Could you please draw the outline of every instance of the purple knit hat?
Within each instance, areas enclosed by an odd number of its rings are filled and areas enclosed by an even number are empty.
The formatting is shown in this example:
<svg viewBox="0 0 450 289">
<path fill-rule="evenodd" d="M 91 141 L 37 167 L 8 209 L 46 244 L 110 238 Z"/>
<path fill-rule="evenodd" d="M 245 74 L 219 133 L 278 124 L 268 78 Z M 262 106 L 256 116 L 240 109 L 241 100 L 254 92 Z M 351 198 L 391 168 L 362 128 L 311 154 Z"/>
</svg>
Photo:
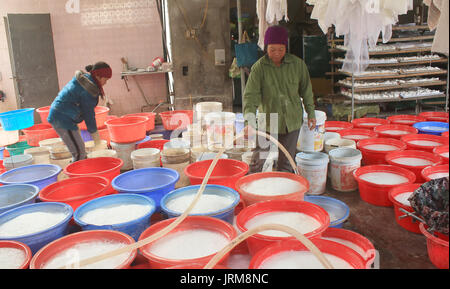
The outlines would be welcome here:
<svg viewBox="0 0 450 289">
<path fill-rule="evenodd" d="M 287 48 L 288 46 L 288 33 L 287 29 L 282 26 L 277 25 L 275 26 L 271 26 L 265 31 L 264 45 L 275 44 L 284 44 Z"/>
</svg>

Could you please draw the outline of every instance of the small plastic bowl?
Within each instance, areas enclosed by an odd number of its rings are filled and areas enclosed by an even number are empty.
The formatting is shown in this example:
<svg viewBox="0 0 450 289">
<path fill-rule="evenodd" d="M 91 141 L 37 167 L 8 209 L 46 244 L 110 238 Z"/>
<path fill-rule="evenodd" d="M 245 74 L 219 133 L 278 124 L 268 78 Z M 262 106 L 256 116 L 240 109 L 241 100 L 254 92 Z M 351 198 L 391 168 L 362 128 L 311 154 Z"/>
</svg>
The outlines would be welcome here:
<svg viewBox="0 0 450 289">
<path fill-rule="evenodd" d="M 337 228 L 341 228 L 344 222 L 348 219 L 350 212 L 349 207 L 343 202 L 334 198 L 329 197 L 325 196 L 314 196 L 306 195 L 304 198 L 305 201 L 313 203 L 325 209 L 330 216 L 330 223 L 329 227 Z"/>
</svg>

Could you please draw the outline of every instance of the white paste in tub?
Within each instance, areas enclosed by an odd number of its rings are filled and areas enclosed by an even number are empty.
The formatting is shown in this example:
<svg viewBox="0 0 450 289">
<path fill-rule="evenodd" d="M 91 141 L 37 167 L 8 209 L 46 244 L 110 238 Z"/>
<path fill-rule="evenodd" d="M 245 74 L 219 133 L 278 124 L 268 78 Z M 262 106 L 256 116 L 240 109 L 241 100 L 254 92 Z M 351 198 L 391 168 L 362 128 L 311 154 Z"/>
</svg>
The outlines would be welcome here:
<svg viewBox="0 0 450 289">
<path fill-rule="evenodd" d="M 275 212 L 265 213 L 258 215 L 247 221 L 247 222 L 244 226 L 248 229 L 254 228 L 264 224 L 279 224 L 287 226 L 292 228 L 298 231 L 303 234 L 306 234 L 315 230 L 319 228 L 322 225 L 316 219 L 310 216 L 303 213 L 295 212 Z M 276 230 L 266 230 L 258 233 L 259 234 L 267 236 L 280 237 L 287 237 L 292 236 L 285 232 L 280 231 Z"/>
<path fill-rule="evenodd" d="M 373 127 L 374 126 L 378 126 L 382 124 L 380 123 L 361 123 L 360 126 L 369 126 Z"/>
<path fill-rule="evenodd" d="M 26 256 L 24 251 L 16 248 L 0 248 L 0 269 L 18 269 L 25 261 Z"/>
<path fill-rule="evenodd" d="M 420 140 L 411 140 L 413 141 L 409 141 L 408 143 L 419 146 L 438 146 L 443 145 L 440 143 L 432 141 Z"/>
<path fill-rule="evenodd" d="M 358 140 L 365 139 L 369 138 L 369 136 L 363 135 L 345 135 L 347 136 L 343 136 L 343 138 L 353 140 Z"/>
<path fill-rule="evenodd" d="M 191 230 L 184 230 L 169 234 L 159 239 L 148 247 L 144 247 L 144 250 L 152 254 L 163 258 L 181 260 L 192 259 L 204 257 L 216 253 L 225 247 L 230 241 L 221 233 L 203 229 L 193 229 Z"/>
<path fill-rule="evenodd" d="M 434 131 L 437 132 L 444 131 L 447 129 L 444 127 L 430 126 L 427 126 L 419 128 L 422 130 Z"/>
<path fill-rule="evenodd" d="M 399 148 L 395 146 L 382 144 L 374 144 L 370 145 L 364 146 L 365 149 L 377 151 L 391 151 L 398 150 Z"/>
<path fill-rule="evenodd" d="M 442 157 L 449 158 L 449 152 L 445 152 L 440 154 Z"/>
<path fill-rule="evenodd" d="M 447 172 L 443 173 L 434 173 L 427 176 L 431 179 L 436 179 L 440 178 L 449 177 L 449 173 Z"/>
<path fill-rule="evenodd" d="M 402 204 L 407 206 L 411 206 L 410 201 L 409 203 L 408 198 L 414 193 L 412 192 L 404 192 L 406 193 L 402 193 L 395 196 L 394 199 Z"/>
<path fill-rule="evenodd" d="M 330 130 L 334 131 L 338 130 L 342 130 L 345 128 L 343 127 L 326 127 L 326 130 L 328 130 L 332 131 Z"/>
<path fill-rule="evenodd" d="M 135 220 L 145 215 L 151 210 L 151 206 L 147 205 L 135 204 L 114 204 L 116 205 L 111 205 L 94 209 L 90 211 L 85 212 L 80 218 L 80 220 L 88 224 L 91 224 L 99 226 L 105 225 L 118 224 L 127 222 Z"/>
<path fill-rule="evenodd" d="M 269 196 L 282 195 L 294 193 L 299 191 L 305 188 L 303 185 L 296 181 L 287 178 L 279 177 L 273 177 L 269 178 L 265 178 L 253 181 L 241 187 L 243 190 L 251 194 L 258 195 Z"/>
<path fill-rule="evenodd" d="M 308 251 L 285 251 L 287 252 L 282 252 L 271 257 L 264 261 L 258 269 L 323 269 L 325 268 L 322 264 L 317 258 L 314 254 Z M 349 263 L 342 259 L 334 255 L 323 253 L 323 254 L 335 269 L 354 269 Z"/>
<path fill-rule="evenodd" d="M 412 166 L 428 166 L 433 164 L 433 162 L 425 159 L 417 158 L 403 157 L 401 158 L 397 158 L 392 160 L 394 163 L 403 165 Z"/>
<path fill-rule="evenodd" d="M 190 213 L 191 214 L 204 214 L 212 212 L 220 211 L 230 206 L 234 201 L 230 198 L 223 196 L 211 194 L 202 194 L 199 200 Z M 188 208 L 195 198 L 196 194 L 187 194 L 181 196 L 175 197 L 170 200 L 166 203 L 166 206 L 169 210 L 177 212 L 181 214 Z"/>
<path fill-rule="evenodd" d="M 57 254 L 50 259 L 43 265 L 42 269 L 55 269 L 64 267 L 83 260 L 92 257 L 106 253 L 126 246 L 125 243 L 110 241 L 87 241 L 75 245 Z M 83 269 L 113 269 L 115 268 L 127 260 L 130 255 L 130 252 L 126 252 L 110 258 L 81 267 Z"/>
<path fill-rule="evenodd" d="M 413 124 L 417 122 L 413 120 L 412 120 L 395 120 L 396 123 L 411 124 Z"/>
<path fill-rule="evenodd" d="M 359 178 L 368 182 L 381 185 L 395 185 L 405 183 L 409 182 L 407 181 L 409 180 L 405 177 L 394 173 L 382 172 L 375 172 L 371 173 L 367 173 L 360 176 Z"/>
<path fill-rule="evenodd" d="M 12 219 L 0 225 L 0 237 L 9 237 L 22 236 L 32 234 L 43 231 L 58 224 L 66 218 L 68 214 L 62 213 L 36 212 L 31 213 L 23 214 Z"/>
</svg>

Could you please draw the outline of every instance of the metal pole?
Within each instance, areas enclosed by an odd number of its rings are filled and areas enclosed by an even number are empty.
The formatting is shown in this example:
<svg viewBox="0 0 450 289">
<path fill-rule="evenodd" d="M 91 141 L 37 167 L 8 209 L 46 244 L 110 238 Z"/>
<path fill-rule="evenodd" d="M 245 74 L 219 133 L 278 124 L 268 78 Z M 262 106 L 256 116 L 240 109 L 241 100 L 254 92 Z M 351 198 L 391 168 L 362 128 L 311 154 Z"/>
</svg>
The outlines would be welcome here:
<svg viewBox="0 0 450 289">
<path fill-rule="evenodd" d="M 238 29 L 239 43 L 241 43 L 242 39 L 242 32 L 243 34 L 241 15 L 241 0 L 237 0 L 237 11 Z M 241 67 L 240 69 L 241 79 L 241 102 L 243 105 L 243 99 L 245 88 L 245 73 L 244 68 Z"/>
<path fill-rule="evenodd" d="M 352 115 L 351 119 L 353 122 L 354 116 L 354 63 L 352 59 Z"/>
</svg>

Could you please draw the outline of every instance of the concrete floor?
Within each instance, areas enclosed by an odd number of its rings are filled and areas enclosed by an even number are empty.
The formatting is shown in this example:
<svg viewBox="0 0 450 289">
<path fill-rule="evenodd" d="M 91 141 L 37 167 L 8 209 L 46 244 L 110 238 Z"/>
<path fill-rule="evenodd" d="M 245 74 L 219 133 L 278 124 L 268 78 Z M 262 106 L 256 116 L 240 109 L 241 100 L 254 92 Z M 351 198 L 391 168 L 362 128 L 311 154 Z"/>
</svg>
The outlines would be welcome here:
<svg viewBox="0 0 450 289">
<path fill-rule="evenodd" d="M 329 186 L 323 196 L 327 196 L 335 198 L 342 201 L 348 205 L 350 209 L 350 213 L 349 217 L 342 228 L 356 232 L 364 236 L 372 242 L 376 250 L 379 250 L 379 269 L 436 269 L 429 259 L 427 251 L 426 237 L 422 234 L 418 234 L 408 231 L 395 222 L 394 207 L 383 207 L 370 204 L 362 200 L 359 195 L 359 191 L 349 192 L 339 192 L 334 190 Z"/>
</svg>

